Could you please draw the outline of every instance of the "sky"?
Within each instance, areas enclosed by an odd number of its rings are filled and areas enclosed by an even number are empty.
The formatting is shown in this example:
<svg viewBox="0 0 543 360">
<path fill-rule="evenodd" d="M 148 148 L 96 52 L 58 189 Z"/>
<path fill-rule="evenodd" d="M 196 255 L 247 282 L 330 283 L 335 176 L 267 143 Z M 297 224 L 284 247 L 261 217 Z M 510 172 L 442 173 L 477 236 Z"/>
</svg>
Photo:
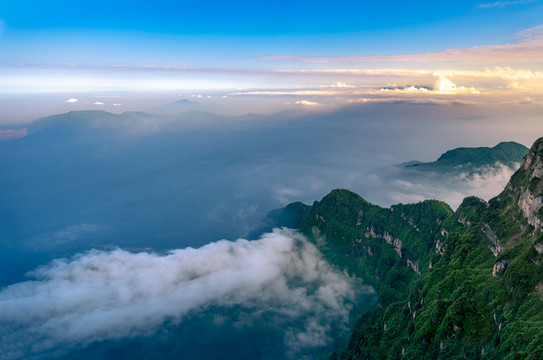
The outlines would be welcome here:
<svg viewBox="0 0 543 360">
<path fill-rule="evenodd" d="M 543 0 L 417 1 L 225 1 L 169 0 L 18 1 L 0 0 L 0 139 L 27 134 L 27 123 L 45 116 L 79 110 L 103 110 L 115 113 L 143 111 L 149 114 L 72 113 L 65 117 L 73 123 L 89 121 L 88 128 L 53 126 L 45 132 L 28 125 L 28 137 L 0 142 L 0 345 L 0 359 L 76 357 L 101 359 L 115 349 L 127 357 L 196 358 L 246 358 L 297 358 L 341 347 L 358 307 L 370 306 L 376 298 L 373 290 L 325 262 L 314 246 L 294 230 L 275 230 L 256 239 L 251 237 L 267 212 L 297 200 L 311 204 L 337 187 L 352 189 L 371 202 L 385 206 L 436 197 L 456 208 L 467 194 L 491 198 L 503 189 L 514 169 L 499 166 L 474 174 L 460 172 L 446 181 L 412 181 L 391 176 L 394 165 L 413 160 L 432 161 L 447 150 L 461 146 L 493 146 L 502 141 L 517 141 L 529 147 L 543 132 Z M 230 349 L 247 349 L 244 357 Z"/>
<path fill-rule="evenodd" d="M 420 1 L 402 2 L 342 1 L 334 7 L 323 1 L 230 2 L 168 1 L 161 0 L 152 2 L 102 1 L 79 3 L 64 1 L 3 2 L 0 13 L 0 104 L 4 110 L 0 123 L 31 121 L 40 116 L 72 110 L 99 108 L 115 112 L 145 110 L 182 98 L 195 98 L 218 112 L 237 114 L 252 112 L 264 113 L 283 108 L 320 108 L 372 101 L 402 101 L 542 104 L 543 85 L 543 2 L 537 0 L 432 2 Z"/>
</svg>

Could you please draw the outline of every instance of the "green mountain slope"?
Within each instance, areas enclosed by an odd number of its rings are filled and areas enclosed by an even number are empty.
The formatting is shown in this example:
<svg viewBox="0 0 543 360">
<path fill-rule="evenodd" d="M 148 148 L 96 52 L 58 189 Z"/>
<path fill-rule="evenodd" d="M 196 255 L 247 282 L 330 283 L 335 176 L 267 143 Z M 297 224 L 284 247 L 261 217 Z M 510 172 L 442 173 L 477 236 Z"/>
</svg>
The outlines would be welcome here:
<svg viewBox="0 0 543 360">
<path fill-rule="evenodd" d="M 522 145 L 515 142 L 502 142 L 491 148 L 487 147 L 476 147 L 472 148 L 464 147 L 453 149 L 442 154 L 435 162 L 407 164 L 405 168 L 413 170 L 424 171 L 453 171 L 458 168 L 469 169 L 478 169 L 487 166 L 494 166 L 497 162 L 514 169 L 527 153 L 529 149 Z"/>
<path fill-rule="evenodd" d="M 344 359 L 445 359 L 454 358 L 543 359 L 543 235 L 540 228 L 543 222 L 543 137 L 535 143 L 503 192 L 488 203 L 475 197 L 466 198 L 455 213 L 443 202 L 429 201 L 407 205 L 396 205 L 388 209 L 372 205 L 357 195 L 345 190 L 334 190 L 319 202 L 315 202 L 297 227 L 313 239 L 329 260 L 357 275 L 376 287 L 378 294 L 378 305 L 358 321 L 347 348 L 332 357 Z"/>
</svg>

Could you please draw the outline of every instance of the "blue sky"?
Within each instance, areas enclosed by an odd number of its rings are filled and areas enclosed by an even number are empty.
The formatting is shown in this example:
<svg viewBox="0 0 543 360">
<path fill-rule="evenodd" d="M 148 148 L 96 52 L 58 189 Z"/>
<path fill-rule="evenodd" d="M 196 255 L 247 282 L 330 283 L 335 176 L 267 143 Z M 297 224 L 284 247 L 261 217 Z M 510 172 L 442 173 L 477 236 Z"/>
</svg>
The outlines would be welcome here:
<svg viewBox="0 0 543 360">
<path fill-rule="evenodd" d="M 395 96 L 454 98 L 474 95 L 481 99 L 490 95 L 539 102 L 543 91 L 543 0 L 429 2 L 425 1 L 283 1 L 265 2 L 243 1 L 105 1 L 79 2 L 57 1 L 4 1 L 0 9 L 0 93 L 5 95 L 36 93 L 63 93 L 71 98 L 83 92 L 160 91 L 176 92 L 184 97 L 206 95 L 220 98 L 246 96 L 271 99 L 275 94 L 292 98 L 280 102 L 284 106 L 295 104 L 333 104 L 338 100 L 359 101 L 377 97 L 379 91 L 393 88 Z M 293 89 L 310 89 L 309 93 L 293 93 Z M 71 101 L 70 106 L 83 106 Z M 117 111 L 133 109 L 118 107 Z"/>
<path fill-rule="evenodd" d="M 22 60 L 41 56 L 32 50 L 33 46 L 53 52 L 41 55 L 47 58 L 76 58 L 72 52 L 84 44 L 77 44 L 77 38 L 97 52 L 98 60 L 113 54 L 101 53 L 100 48 L 109 52 L 113 46 L 130 54 L 138 53 L 137 48 L 143 46 L 167 56 L 166 49 L 176 44 L 194 46 L 192 53 L 205 55 L 215 52 L 223 54 L 240 52 L 246 54 L 289 51 L 301 55 L 364 55 L 432 51 L 453 47 L 477 46 L 510 42 L 517 32 L 542 24 L 543 5 L 538 1 L 503 1 L 486 3 L 480 1 L 431 2 L 425 1 L 395 1 L 377 2 L 344 0 L 333 4 L 328 1 L 285 1 L 265 2 L 243 1 L 228 2 L 220 1 L 108 1 L 76 2 L 58 1 L 4 2 L 0 16 L 4 23 L 3 59 Z"/>
</svg>

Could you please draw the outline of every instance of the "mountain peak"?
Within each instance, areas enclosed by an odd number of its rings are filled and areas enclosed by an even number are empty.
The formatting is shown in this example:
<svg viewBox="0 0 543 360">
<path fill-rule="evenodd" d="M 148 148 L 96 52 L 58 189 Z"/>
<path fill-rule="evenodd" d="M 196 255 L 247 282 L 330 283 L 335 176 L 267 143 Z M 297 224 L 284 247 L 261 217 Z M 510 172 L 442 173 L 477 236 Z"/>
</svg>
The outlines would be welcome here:
<svg viewBox="0 0 543 360">
<path fill-rule="evenodd" d="M 436 162 L 437 164 L 458 165 L 464 165 L 469 163 L 476 167 L 482 166 L 499 162 L 507 166 L 512 167 L 513 163 L 517 162 L 525 155 L 528 150 L 524 145 L 512 141 L 510 142 L 501 142 L 492 148 L 488 147 L 476 147 L 474 148 L 462 147 L 450 150 L 441 155 Z"/>
<path fill-rule="evenodd" d="M 543 179 L 543 137 L 536 140 L 529 152 L 526 156 L 520 168 L 529 173 L 530 180 L 535 178 L 539 179 Z"/>
</svg>

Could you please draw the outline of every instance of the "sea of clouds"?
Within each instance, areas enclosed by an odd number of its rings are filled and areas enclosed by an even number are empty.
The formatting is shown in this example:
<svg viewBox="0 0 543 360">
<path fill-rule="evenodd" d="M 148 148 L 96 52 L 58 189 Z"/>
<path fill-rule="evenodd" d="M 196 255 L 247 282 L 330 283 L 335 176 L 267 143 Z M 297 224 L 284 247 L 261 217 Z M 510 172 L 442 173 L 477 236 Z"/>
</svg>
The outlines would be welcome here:
<svg viewBox="0 0 543 360">
<path fill-rule="evenodd" d="M 335 269 L 323 260 L 317 248 L 295 230 L 277 229 L 264 235 L 258 240 L 217 241 L 196 249 L 192 248 L 173 250 L 165 254 L 141 252 L 133 253 L 117 249 L 110 251 L 93 250 L 67 259 L 57 259 L 28 273 L 29 280 L 6 287 L 0 291 L 0 359 L 56 357 L 97 342 L 140 336 L 151 336 L 165 322 L 177 325 L 196 314 L 214 308 L 226 313 L 233 308 L 245 309 L 247 324 L 256 320 L 267 319 L 274 323 L 267 327 L 282 333 L 283 357 L 298 357 L 306 351 L 330 347 L 338 331 L 347 331 L 351 323 L 350 314 L 361 293 L 372 295 L 372 288 L 362 286 L 357 280 Z"/>
</svg>

